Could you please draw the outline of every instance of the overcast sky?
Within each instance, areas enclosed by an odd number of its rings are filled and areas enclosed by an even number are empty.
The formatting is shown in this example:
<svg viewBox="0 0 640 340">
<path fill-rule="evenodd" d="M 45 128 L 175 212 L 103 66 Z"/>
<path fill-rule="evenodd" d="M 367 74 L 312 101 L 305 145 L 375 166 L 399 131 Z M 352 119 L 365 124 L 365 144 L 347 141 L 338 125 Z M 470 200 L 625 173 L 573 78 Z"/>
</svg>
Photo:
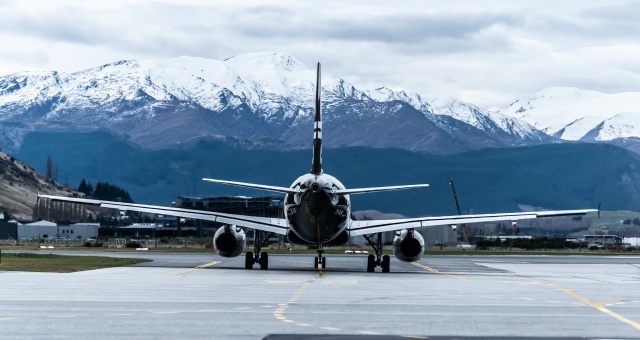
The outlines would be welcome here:
<svg viewBox="0 0 640 340">
<path fill-rule="evenodd" d="M 29 70 L 53 70 L 71 72 L 125 59 L 146 59 L 167 58 L 186 55 L 222 60 L 237 54 L 251 52 L 280 51 L 288 53 L 310 66 L 321 60 L 325 74 L 346 79 L 360 88 L 388 87 L 422 93 L 436 92 L 454 96 L 486 108 L 493 106 L 505 107 L 515 99 L 551 86 L 570 86 L 610 93 L 640 90 L 640 1 L 511 1 L 387 1 L 362 0 L 357 1 L 217 0 L 213 1 L 167 0 L 52 1 L 0 0 L 0 75 Z"/>
</svg>

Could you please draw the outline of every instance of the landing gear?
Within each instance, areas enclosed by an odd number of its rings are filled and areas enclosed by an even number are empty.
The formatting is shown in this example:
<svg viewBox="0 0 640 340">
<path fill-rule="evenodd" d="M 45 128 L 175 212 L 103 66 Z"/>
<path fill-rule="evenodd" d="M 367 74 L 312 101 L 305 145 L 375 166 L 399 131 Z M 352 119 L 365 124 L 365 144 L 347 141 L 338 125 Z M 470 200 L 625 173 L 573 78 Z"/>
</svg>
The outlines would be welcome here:
<svg viewBox="0 0 640 340">
<path fill-rule="evenodd" d="M 326 258 L 322 255 L 324 252 L 322 245 L 318 245 L 317 252 L 317 257 L 315 257 L 314 262 L 314 268 L 319 268 L 319 267 L 324 269 L 326 266 Z"/>
<path fill-rule="evenodd" d="M 367 271 L 368 272 L 374 272 L 375 270 L 376 265 L 375 260 L 375 256 L 371 254 L 369 256 L 368 254 Z"/>
<path fill-rule="evenodd" d="M 260 264 L 260 269 L 263 270 L 267 270 L 268 268 L 268 253 L 266 252 L 262 252 L 259 260 Z"/>
<path fill-rule="evenodd" d="M 390 271 L 390 258 L 388 255 L 384 255 L 382 258 L 381 268 L 383 273 L 389 273 Z"/>
<path fill-rule="evenodd" d="M 383 246 L 382 243 L 382 233 L 377 233 L 375 241 L 371 241 L 372 235 L 363 235 L 364 237 L 374 250 L 376 254 L 374 255 L 368 255 L 367 262 L 367 272 L 375 272 L 375 267 L 380 266 L 384 274 L 390 272 L 390 257 L 387 255 L 382 255 Z"/>
<path fill-rule="evenodd" d="M 252 269 L 254 264 L 260 264 L 260 270 L 268 270 L 268 252 L 260 252 L 262 247 L 265 246 L 269 238 L 274 234 L 264 232 L 266 235 L 263 241 L 262 239 L 261 241 L 262 231 L 254 230 L 254 235 L 253 252 L 247 252 L 245 258 L 245 269 Z"/>
<path fill-rule="evenodd" d="M 247 252 L 245 258 L 245 269 L 252 269 L 253 267 L 254 262 L 253 253 L 251 252 Z"/>
</svg>

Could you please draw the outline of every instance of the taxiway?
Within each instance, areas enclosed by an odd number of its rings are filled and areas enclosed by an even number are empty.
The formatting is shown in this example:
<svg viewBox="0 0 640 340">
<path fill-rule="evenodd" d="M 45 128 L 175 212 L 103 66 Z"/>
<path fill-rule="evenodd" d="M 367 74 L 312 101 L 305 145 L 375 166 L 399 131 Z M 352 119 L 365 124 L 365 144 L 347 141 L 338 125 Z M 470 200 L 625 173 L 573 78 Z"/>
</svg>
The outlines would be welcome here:
<svg viewBox="0 0 640 340">
<path fill-rule="evenodd" d="M 270 334 L 387 335 L 416 338 L 435 336 L 636 338 L 640 338 L 640 257 L 566 256 L 425 256 L 418 264 L 403 263 L 392 259 L 391 274 L 366 273 L 366 257 L 361 255 L 327 255 L 327 269 L 313 269 L 313 255 L 271 255 L 269 270 L 244 270 L 244 257 L 229 259 L 209 254 L 97 253 L 92 255 L 150 258 L 154 261 L 132 266 L 65 274 L 53 273 L 0 272 L 0 338 L 82 338 L 105 339 L 131 337 L 138 339 L 178 338 L 241 339 L 260 339 Z"/>
</svg>

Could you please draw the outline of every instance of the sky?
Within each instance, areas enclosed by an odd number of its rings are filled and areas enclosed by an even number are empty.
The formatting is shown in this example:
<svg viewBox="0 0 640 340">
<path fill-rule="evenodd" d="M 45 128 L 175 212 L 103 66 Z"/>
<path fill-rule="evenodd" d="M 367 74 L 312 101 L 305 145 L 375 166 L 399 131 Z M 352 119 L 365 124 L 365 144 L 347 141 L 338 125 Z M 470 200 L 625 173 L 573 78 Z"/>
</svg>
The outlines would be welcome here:
<svg viewBox="0 0 640 340">
<path fill-rule="evenodd" d="M 126 59 L 156 59 L 189 56 L 223 60 L 238 54 L 254 52 L 287 52 L 309 66 L 322 61 L 323 74 L 345 79 L 360 89 L 374 89 L 381 86 L 421 93 L 438 93 L 456 97 L 484 108 L 505 107 L 515 100 L 548 87 L 574 87 L 608 93 L 635 92 L 640 85 L 640 1 L 552 1 L 544 0 L 466 1 L 444 0 L 401 1 L 359 0 L 348 1 L 238 0 L 155 0 L 72 1 L 68 0 L 0 0 L 0 76 L 23 71 L 49 71 L 72 72 Z"/>
</svg>

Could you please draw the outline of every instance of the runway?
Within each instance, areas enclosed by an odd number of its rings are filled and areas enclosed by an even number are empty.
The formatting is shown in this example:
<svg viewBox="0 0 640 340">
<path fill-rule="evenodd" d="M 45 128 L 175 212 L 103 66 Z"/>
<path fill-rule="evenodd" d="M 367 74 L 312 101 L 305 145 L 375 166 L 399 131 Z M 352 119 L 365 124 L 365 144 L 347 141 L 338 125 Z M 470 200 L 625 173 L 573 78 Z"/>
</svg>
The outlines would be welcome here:
<svg viewBox="0 0 640 340">
<path fill-rule="evenodd" d="M 85 255 L 101 255 L 150 258 L 154 261 L 139 265 L 66 274 L 50 273 L 0 272 L 0 338 L 86 338 L 105 339 L 131 337 L 138 339 L 176 338 L 241 339 L 260 339 L 270 334 L 311 334 L 372 336 L 393 335 L 403 338 L 454 337 L 634 338 L 640 338 L 640 257 L 560 256 L 427 256 L 415 264 L 403 263 L 392 258 L 391 273 L 366 273 L 366 257 L 361 255 L 328 255 L 325 270 L 313 269 L 313 255 L 270 255 L 270 270 L 244 270 L 244 256 L 230 259 L 208 254 L 98 253 Z"/>
</svg>

